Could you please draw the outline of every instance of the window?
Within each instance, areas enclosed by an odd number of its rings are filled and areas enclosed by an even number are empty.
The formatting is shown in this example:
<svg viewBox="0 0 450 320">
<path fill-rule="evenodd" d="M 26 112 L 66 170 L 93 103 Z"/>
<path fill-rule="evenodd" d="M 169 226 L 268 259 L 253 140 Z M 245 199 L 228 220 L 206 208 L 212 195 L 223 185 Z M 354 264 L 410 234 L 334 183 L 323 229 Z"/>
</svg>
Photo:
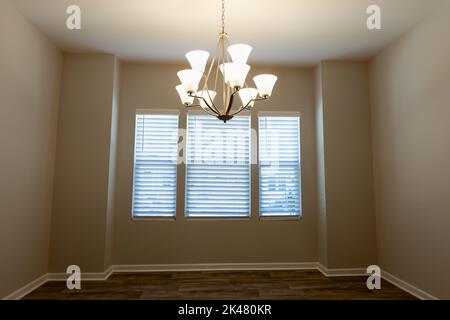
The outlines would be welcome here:
<svg viewBox="0 0 450 320">
<path fill-rule="evenodd" d="M 259 116 L 259 206 L 260 216 L 301 216 L 300 178 L 300 139 L 299 116 Z"/>
<path fill-rule="evenodd" d="M 133 217 L 175 217 L 176 213 L 177 164 L 178 146 L 178 114 L 148 114 L 139 111 L 136 115 L 135 135 L 134 173 L 133 186 L 132 211 Z"/>
<path fill-rule="evenodd" d="M 186 216 L 191 217 L 248 217 L 250 213 L 250 116 L 236 116 L 225 124 L 212 116 L 189 114 L 187 125 L 187 148 L 186 179 Z"/>
</svg>

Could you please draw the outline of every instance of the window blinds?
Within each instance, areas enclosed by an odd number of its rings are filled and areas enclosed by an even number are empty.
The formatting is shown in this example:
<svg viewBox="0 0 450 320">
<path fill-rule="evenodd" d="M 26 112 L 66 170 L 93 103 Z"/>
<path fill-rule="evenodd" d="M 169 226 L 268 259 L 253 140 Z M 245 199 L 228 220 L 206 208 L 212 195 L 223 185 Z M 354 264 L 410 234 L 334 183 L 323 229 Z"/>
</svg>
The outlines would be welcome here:
<svg viewBox="0 0 450 320">
<path fill-rule="evenodd" d="M 171 217 L 176 215 L 177 166 L 178 142 L 178 115 L 174 114 L 136 114 L 135 139 L 134 174 L 132 215 L 135 217 L 143 217 L 147 216 L 154 217 Z"/>
<path fill-rule="evenodd" d="M 297 216 L 301 215 L 300 185 L 300 138 L 299 117 L 277 116 L 261 116 L 259 119 L 259 211 L 261 216 Z"/>
<path fill-rule="evenodd" d="M 214 117 L 206 115 L 197 115 L 189 114 L 187 125 L 186 201 L 186 215 L 190 217 L 247 217 L 250 213 L 250 116 L 237 116 L 225 124 Z"/>
</svg>

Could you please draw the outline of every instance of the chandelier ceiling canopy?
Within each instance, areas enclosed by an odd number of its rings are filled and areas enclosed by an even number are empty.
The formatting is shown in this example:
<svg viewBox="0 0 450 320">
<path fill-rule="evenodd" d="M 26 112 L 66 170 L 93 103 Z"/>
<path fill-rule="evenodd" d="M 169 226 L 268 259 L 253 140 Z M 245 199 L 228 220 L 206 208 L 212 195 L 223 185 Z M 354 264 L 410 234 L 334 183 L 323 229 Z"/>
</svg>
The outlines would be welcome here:
<svg viewBox="0 0 450 320">
<path fill-rule="evenodd" d="M 209 66 L 207 65 L 210 54 L 203 50 L 196 50 L 187 52 L 186 57 L 190 64 L 191 69 L 180 70 L 177 74 L 181 82 L 176 88 L 183 104 L 188 107 L 201 107 L 205 112 L 226 122 L 242 111 L 251 109 L 258 100 L 266 100 L 270 97 L 277 78 L 275 75 L 267 74 L 256 75 L 253 79 L 257 88 L 249 87 L 246 82 L 246 78 L 250 70 L 247 60 L 252 50 L 251 46 L 244 44 L 229 45 L 228 36 L 225 32 L 225 0 L 222 1 L 221 31 L 215 53 Z M 238 94 L 240 102 L 235 98 Z"/>
</svg>

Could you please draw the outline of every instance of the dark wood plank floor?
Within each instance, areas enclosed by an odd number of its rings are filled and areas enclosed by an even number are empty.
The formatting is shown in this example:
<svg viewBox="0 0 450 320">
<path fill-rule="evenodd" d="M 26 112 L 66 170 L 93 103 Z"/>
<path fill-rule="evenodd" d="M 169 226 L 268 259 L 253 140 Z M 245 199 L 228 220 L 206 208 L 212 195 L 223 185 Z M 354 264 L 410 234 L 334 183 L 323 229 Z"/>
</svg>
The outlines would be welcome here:
<svg viewBox="0 0 450 320">
<path fill-rule="evenodd" d="M 106 281 L 88 281 L 82 282 L 81 290 L 67 290 L 65 281 L 48 282 L 28 295 L 23 299 L 103 299 L 236 299 L 414 299 L 414 297 L 387 282 L 383 281 L 381 290 L 370 291 L 366 286 L 366 277 L 345 277 L 327 278 L 317 271 L 307 270 L 296 271 L 235 271 L 213 272 L 175 272 L 153 273 L 118 273 L 111 275 Z"/>
</svg>

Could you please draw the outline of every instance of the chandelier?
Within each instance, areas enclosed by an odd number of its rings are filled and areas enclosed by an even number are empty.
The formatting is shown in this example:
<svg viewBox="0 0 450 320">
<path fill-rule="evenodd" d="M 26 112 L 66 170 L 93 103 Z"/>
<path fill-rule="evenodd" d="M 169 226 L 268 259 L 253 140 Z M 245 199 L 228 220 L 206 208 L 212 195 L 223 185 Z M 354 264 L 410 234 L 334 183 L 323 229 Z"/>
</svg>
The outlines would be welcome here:
<svg viewBox="0 0 450 320">
<path fill-rule="evenodd" d="M 210 54 L 203 50 L 195 50 L 187 53 L 186 57 L 190 64 L 191 69 L 180 70 L 177 74 L 181 82 L 176 88 L 183 104 L 187 107 L 200 107 L 207 113 L 225 122 L 225 123 L 244 110 L 250 110 L 254 105 L 256 101 L 266 100 L 271 96 L 277 77 L 270 74 L 263 74 L 253 77 L 257 89 L 248 86 L 246 80 L 250 67 L 247 63 L 252 47 L 245 44 L 239 44 L 229 45 L 228 35 L 225 31 L 225 0 L 222 0 L 221 31 L 215 53 L 209 66 L 207 64 Z M 218 103 L 218 90 L 221 90 L 222 99 Z M 241 103 L 234 98 L 238 95 Z"/>
</svg>

